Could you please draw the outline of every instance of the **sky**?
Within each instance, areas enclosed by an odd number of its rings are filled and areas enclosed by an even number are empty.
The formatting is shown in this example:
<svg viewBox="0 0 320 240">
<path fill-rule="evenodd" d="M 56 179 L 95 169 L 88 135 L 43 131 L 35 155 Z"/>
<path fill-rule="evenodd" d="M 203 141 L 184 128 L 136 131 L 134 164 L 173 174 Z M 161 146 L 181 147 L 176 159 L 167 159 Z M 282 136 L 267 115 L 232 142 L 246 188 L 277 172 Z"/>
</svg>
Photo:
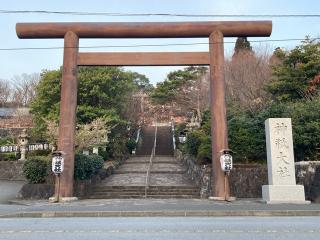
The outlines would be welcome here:
<svg viewBox="0 0 320 240">
<path fill-rule="evenodd" d="M 314 0 L 227 0 L 142 0 L 92 0 L 88 1 L 80 0 L 57 0 L 53 1 L 37 0 L 12 0 L 8 1 L 0 0 L 0 10 L 36 10 L 57 11 L 127 13 L 160 13 L 183 14 L 233 14 L 237 15 L 242 14 L 320 14 L 320 0 Z M 273 30 L 270 38 L 248 38 L 249 40 L 301 39 L 308 35 L 312 37 L 320 37 L 320 18 L 273 18 L 269 17 L 251 18 L 193 17 L 142 16 L 136 17 L 123 16 L 119 17 L 109 16 L 86 16 L 47 14 L 4 14 L 0 13 L 0 28 L 1 32 L 0 49 L 12 48 L 63 47 L 63 39 L 17 39 L 14 25 L 18 22 L 149 22 L 192 21 L 266 20 L 273 20 Z M 63 49 L 56 49 L 52 50 L 24 50 L 8 51 L 0 50 L 0 79 L 10 80 L 16 75 L 38 73 L 45 69 L 51 70 L 57 69 L 62 65 L 63 55 Z M 148 51 L 164 52 L 169 51 L 208 51 L 208 45 L 174 46 L 119 48 L 105 48 L 81 49 L 84 46 L 100 46 L 150 44 L 207 43 L 208 39 L 88 39 L 80 40 L 80 51 L 103 51 L 107 52 Z M 144 74 L 149 78 L 150 82 L 154 84 L 165 79 L 167 73 L 178 68 L 176 67 L 127 67 L 127 69 Z M 299 41 L 280 41 L 282 42 L 252 43 L 254 48 L 266 48 L 272 51 L 276 47 L 291 49 L 299 43 Z M 233 49 L 234 43 L 225 43 L 225 56 L 231 56 Z M 225 42 L 235 42 L 233 38 L 225 39 Z"/>
</svg>

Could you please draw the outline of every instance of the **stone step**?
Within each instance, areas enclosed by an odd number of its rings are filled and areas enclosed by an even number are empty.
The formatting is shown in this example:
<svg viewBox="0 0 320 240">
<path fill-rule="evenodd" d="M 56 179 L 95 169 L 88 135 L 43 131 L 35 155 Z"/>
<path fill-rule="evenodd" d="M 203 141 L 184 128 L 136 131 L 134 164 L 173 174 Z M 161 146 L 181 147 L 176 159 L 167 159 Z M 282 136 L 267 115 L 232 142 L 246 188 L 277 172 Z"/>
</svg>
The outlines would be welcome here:
<svg viewBox="0 0 320 240">
<path fill-rule="evenodd" d="M 151 169 L 154 170 L 160 169 L 162 170 L 167 169 L 168 171 L 176 169 L 177 170 L 186 170 L 186 167 L 180 164 L 170 162 L 164 163 L 154 162 L 152 165 Z M 117 169 L 118 171 L 121 170 L 138 170 L 142 171 L 143 170 L 147 170 L 149 167 L 149 163 L 137 163 L 135 164 L 124 164 Z"/>
<path fill-rule="evenodd" d="M 132 156 L 124 162 L 137 161 L 142 161 L 140 162 L 149 161 L 150 159 L 150 155 L 146 155 L 148 156 Z M 171 161 L 177 161 L 173 156 L 169 155 L 170 156 L 166 155 L 157 155 L 155 156 L 154 156 L 153 160 L 158 161 L 162 160 Z"/>
<path fill-rule="evenodd" d="M 176 160 L 153 160 L 153 163 L 156 164 L 162 164 L 160 163 L 169 164 L 174 164 L 181 165 L 181 162 L 180 162 Z M 124 162 L 122 166 L 128 164 L 149 164 L 149 159 L 148 161 L 144 161 L 130 160 L 126 160 L 128 161 Z"/>
<path fill-rule="evenodd" d="M 174 192 L 175 193 L 184 193 L 199 192 L 199 189 L 194 189 L 182 190 L 178 189 L 174 190 L 176 189 L 166 190 L 152 190 L 148 189 L 147 191 L 151 193 L 167 193 L 169 194 Z"/>
<path fill-rule="evenodd" d="M 160 191 L 165 190 L 165 191 L 176 190 L 189 190 L 200 189 L 196 186 L 189 185 L 181 186 L 157 186 L 151 185 L 147 188 L 151 190 L 156 190 Z M 103 185 L 100 185 L 96 186 L 92 189 L 97 189 L 116 190 L 121 190 L 126 189 L 124 190 L 133 189 L 138 190 L 145 189 L 145 186 L 121 186 L 113 185 L 115 186 Z"/>
<path fill-rule="evenodd" d="M 145 185 L 134 185 L 130 186 L 120 185 L 97 185 L 99 186 L 95 186 L 94 189 L 100 188 L 109 189 L 144 189 L 145 187 Z M 160 186 L 155 185 L 151 185 L 150 184 L 149 189 L 170 189 L 198 189 L 198 187 L 193 185 L 180 185 L 168 186 L 164 186 L 158 185 Z"/>
<path fill-rule="evenodd" d="M 140 199 L 145 198 L 145 195 L 94 195 L 90 196 L 90 199 Z M 147 198 L 158 199 L 174 199 L 172 198 L 179 199 L 196 199 L 200 198 L 199 195 L 147 195 Z"/>
<path fill-rule="evenodd" d="M 200 192 L 181 192 L 183 193 L 179 192 L 165 193 L 156 192 L 158 193 L 153 193 L 147 192 L 147 195 L 152 196 L 156 196 L 160 195 L 167 196 L 176 195 L 174 196 L 183 195 L 181 196 L 187 195 L 191 195 L 200 196 Z"/>
<path fill-rule="evenodd" d="M 186 191 L 197 190 L 200 188 L 196 187 L 171 187 L 167 186 L 169 187 L 148 187 L 148 190 L 153 191 Z"/>
<path fill-rule="evenodd" d="M 118 199 L 116 198 L 120 199 L 124 199 L 139 198 L 144 198 L 144 195 L 92 195 L 88 198 L 93 199 Z"/>
<path fill-rule="evenodd" d="M 201 191 L 197 190 L 185 191 L 151 191 L 147 190 L 147 194 L 152 195 L 187 195 L 189 194 L 194 195 L 199 195 Z M 92 195 L 100 195 L 107 194 L 105 195 L 112 194 L 116 194 L 123 195 L 123 194 L 127 195 L 131 195 L 144 194 L 145 192 L 145 190 L 141 191 L 127 190 L 129 191 L 114 191 L 96 190 L 98 191 L 93 191 Z"/>
<path fill-rule="evenodd" d="M 153 190 L 147 189 L 147 192 L 152 194 L 156 194 L 159 193 L 163 194 L 182 193 L 195 193 L 199 192 L 199 189 L 188 189 L 184 190 L 178 189 L 174 190 L 174 189 L 167 190 L 161 189 L 163 190 Z M 100 189 L 97 189 L 93 190 L 93 193 L 130 193 L 134 193 L 145 192 L 145 189 L 141 190 L 143 189 L 135 190 L 137 189 L 116 189 L 112 190 Z"/>
<path fill-rule="evenodd" d="M 158 174 L 182 174 L 186 173 L 186 170 L 174 170 L 170 171 L 166 170 L 151 170 L 150 173 L 153 174 L 153 173 Z M 117 170 L 116 169 L 115 174 L 129 174 L 133 173 L 142 174 L 146 174 L 146 171 L 142 170 L 143 171 L 135 170 L 137 171 L 133 170 Z"/>
<path fill-rule="evenodd" d="M 112 192 L 106 191 L 99 191 L 97 192 L 98 191 L 94 192 L 93 191 L 92 195 L 120 195 L 144 195 L 145 193 L 145 191 L 110 191 Z"/>
<path fill-rule="evenodd" d="M 132 188 L 128 187 L 124 188 L 111 188 L 108 186 L 105 187 L 101 186 L 97 186 L 99 187 L 95 187 L 91 190 L 94 191 L 144 191 L 145 187 L 137 188 Z"/>
<path fill-rule="evenodd" d="M 116 169 L 115 174 L 144 174 L 144 175 L 146 174 L 146 170 L 117 170 Z"/>
<path fill-rule="evenodd" d="M 147 198 L 158 199 L 197 199 L 201 198 L 197 195 L 173 195 L 167 196 L 163 195 L 151 196 L 147 195 Z"/>
</svg>

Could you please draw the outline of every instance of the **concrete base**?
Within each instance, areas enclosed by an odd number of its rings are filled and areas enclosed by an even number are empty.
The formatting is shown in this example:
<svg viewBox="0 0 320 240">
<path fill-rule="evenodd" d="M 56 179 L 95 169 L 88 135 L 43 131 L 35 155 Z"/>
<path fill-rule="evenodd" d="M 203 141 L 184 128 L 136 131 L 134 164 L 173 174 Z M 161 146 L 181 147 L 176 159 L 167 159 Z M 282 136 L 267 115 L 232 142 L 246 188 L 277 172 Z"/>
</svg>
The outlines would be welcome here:
<svg viewBox="0 0 320 240">
<path fill-rule="evenodd" d="M 230 197 L 227 199 L 226 199 L 222 197 L 215 197 L 211 196 L 207 199 L 214 201 L 227 201 L 232 202 L 230 201 L 234 201 L 237 199 L 234 197 Z"/>
<path fill-rule="evenodd" d="M 51 203 L 58 202 L 71 202 L 76 201 L 79 199 L 76 197 L 60 197 L 58 200 L 58 198 L 54 196 L 49 198 L 49 202 L 53 202 Z"/>
<path fill-rule="evenodd" d="M 310 202 L 311 201 L 306 201 L 305 198 L 304 186 L 300 185 L 263 185 L 262 188 L 262 195 L 263 201 L 267 203 L 268 204 L 279 204 L 283 203 L 302 204 L 309 204 Z"/>
</svg>

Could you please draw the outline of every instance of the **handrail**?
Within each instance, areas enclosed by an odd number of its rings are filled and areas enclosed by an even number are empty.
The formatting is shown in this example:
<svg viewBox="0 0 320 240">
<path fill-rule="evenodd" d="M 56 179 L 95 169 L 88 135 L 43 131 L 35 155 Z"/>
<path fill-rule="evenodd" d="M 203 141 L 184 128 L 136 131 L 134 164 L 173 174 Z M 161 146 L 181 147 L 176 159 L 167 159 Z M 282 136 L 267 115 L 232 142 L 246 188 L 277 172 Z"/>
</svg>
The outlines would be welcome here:
<svg viewBox="0 0 320 240">
<path fill-rule="evenodd" d="M 138 143 L 140 136 L 141 126 L 139 126 L 136 139 L 136 145 Z"/>
<path fill-rule="evenodd" d="M 150 172 L 152 167 L 153 161 L 152 161 L 155 155 L 157 134 L 157 122 L 155 125 L 155 131 L 154 142 L 151 154 L 149 161 L 149 166 L 147 170 L 145 184 L 145 198 L 147 198 L 147 191 L 149 187 L 150 177 Z"/>
<path fill-rule="evenodd" d="M 173 149 L 175 152 L 176 148 L 175 135 L 174 121 L 173 120 L 171 124 L 172 126 L 172 133 L 173 145 Z"/>
<path fill-rule="evenodd" d="M 132 152 L 135 154 L 136 152 L 137 146 L 140 138 L 141 126 L 142 125 L 140 125 L 137 132 L 137 136 L 135 142 L 135 144 L 136 142 L 135 147 Z"/>
</svg>

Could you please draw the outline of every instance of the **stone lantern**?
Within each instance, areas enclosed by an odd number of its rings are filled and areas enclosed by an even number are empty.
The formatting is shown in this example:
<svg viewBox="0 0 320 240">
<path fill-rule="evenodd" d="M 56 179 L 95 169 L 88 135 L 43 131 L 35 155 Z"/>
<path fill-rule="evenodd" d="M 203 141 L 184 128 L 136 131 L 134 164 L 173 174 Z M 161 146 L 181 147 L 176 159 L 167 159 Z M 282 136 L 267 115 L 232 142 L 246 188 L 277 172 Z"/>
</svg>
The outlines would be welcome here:
<svg viewBox="0 0 320 240">
<path fill-rule="evenodd" d="M 24 128 L 22 132 L 18 137 L 19 144 L 20 148 L 21 158 L 18 160 L 24 161 L 22 160 L 26 160 L 26 153 L 29 137 L 27 134 L 27 130 L 25 129 Z"/>
<path fill-rule="evenodd" d="M 201 123 L 200 125 L 200 121 L 198 117 L 199 116 L 195 116 L 194 113 L 191 118 L 190 124 L 189 122 L 187 125 L 187 127 L 190 132 L 191 132 L 196 129 L 200 127 Z"/>
</svg>

